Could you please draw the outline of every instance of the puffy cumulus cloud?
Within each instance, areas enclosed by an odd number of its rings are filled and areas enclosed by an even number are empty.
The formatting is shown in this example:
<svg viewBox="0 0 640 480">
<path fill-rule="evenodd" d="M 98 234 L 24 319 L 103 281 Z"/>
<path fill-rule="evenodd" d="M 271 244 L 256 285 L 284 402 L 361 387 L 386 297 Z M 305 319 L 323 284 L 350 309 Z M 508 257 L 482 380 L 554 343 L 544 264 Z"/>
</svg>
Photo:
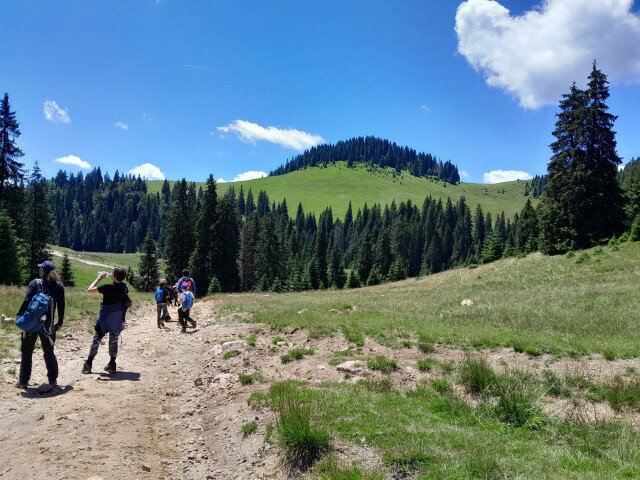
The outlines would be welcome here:
<svg viewBox="0 0 640 480">
<path fill-rule="evenodd" d="M 43 107 L 44 115 L 47 120 L 56 123 L 68 124 L 72 122 L 71 121 L 68 111 L 68 109 L 64 109 L 59 106 L 56 101 L 50 100 L 45 100 Z"/>
<path fill-rule="evenodd" d="M 528 180 L 533 178 L 531 174 L 523 171 L 509 170 L 495 170 L 488 172 L 484 173 L 483 176 L 484 183 L 492 184 L 513 181 L 518 180 Z"/>
<path fill-rule="evenodd" d="M 160 169 L 156 166 L 150 163 L 145 163 L 131 169 L 128 173 L 133 175 L 138 176 L 138 175 L 144 179 L 151 180 L 164 180 L 165 176 Z"/>
<path fill-rule="evenodd" d="M 122 121 L 119 121 L 115 123 L 115 127 L 119 128 L 120 129 L 127 131 L 129 127 L 128 128 L 128 124 L 123 123 Z"/>
<path fill-rule="evenodd" d="M 277 144 L 285 148 L 301 151 L 326 142 L 321 136 L 294 129 L 282 129 L 272 126 L 266 127 L 244 120 L 237 120 L 225 126 L 217 127 L 217 130 L 224 133 L 234 133 L 242 141 L 254 144 L 258 141 L 265 141 Z"/>
<path fill-rule="evenodd" d="M 77 156 L 73 155 L 67 155 L 67 156 L 56 158 L 55 162 L 60 164 L 76 166 L 82 169 L 90 169 L 91 165 Z"/>
<path fill-rule="evenodd" d="M 217 183 L 228 183 L 228 181 L 221 177 L 216 180 Z"/>
<path fill-rule="evenodd" d="M 248 171 L 246 172 L 240 173 L 235 176 L 232 181 L 233 182 L 241 181 L 250 180 L 266 177 L 269 175 L 265 172 L 261 171 Z"/>
<path fill-rule="evenodd" d="M 460 170 L 459 173 L 460 177 L 465 180 L 471 178 L 471 175 L 465 170 Z"/>
<path fill-rule="evenodd" d="M 458 6 L 455 27 L 458 39 L 458 50 L 475 69 L 484 73 L 488 85 L 503 89 L 517 98 L 521 106 L 528 109 L 536 109 L 544 105 L 557 103 L 573 81 L 584 84 L 594 58 L 612 81 L 631 83 L 640 82 L 640 16 L 631 12 L 633 0 L 544 0 L 541 5 L 519 16 L 512 16 L 507 8 L 494 0 L 467 0 Z"/>
</svg>

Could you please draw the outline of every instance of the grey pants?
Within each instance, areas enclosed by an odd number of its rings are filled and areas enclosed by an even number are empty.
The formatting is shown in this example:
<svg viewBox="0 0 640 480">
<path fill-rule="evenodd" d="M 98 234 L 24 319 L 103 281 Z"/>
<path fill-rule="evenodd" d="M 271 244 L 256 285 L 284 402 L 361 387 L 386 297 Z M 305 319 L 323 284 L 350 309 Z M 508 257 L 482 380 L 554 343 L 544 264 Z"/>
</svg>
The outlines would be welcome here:
<svg viewBox="0 0 640 480">
<path fill-rule="evenodd" d="M 167 303 L 157 303 L 157 320 L 158 326 L 162 326 L 162 320 L 171 318 L 170 317 L 169 312 L 168 313 Z"/>
<path fill-rule="evenodd" d="M 105 335 L 104 333 L 100 332 L 96 329 L 91 345 L 89 354 L 89 358 L 92 359 L 96 356 L 102 339 Z M 121 332 L 109 332 L 109 355 L 112 357 L 116 357 L 118 353 L 118 340 Z"/>
</svg>

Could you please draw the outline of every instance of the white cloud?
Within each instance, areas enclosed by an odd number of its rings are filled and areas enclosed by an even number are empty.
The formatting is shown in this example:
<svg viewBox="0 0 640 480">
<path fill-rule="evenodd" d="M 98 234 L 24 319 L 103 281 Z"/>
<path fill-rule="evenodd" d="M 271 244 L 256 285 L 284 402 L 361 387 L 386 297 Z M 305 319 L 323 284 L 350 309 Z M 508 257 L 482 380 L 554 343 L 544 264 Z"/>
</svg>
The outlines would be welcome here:
<svg viewBox="0 0 640 480">
<path fill-rule="evenodd" d="M 138 175 L 141 177 L 148 180 L 164 180 L 165 176 L 160 169 L 156 166 L 150 163 L 145 163 L 131 169 L 128 173 L 138 177 Z"/>
<path fill-rule="evenodd" d="M 269 175 L 265 172 L 261 171 L 245 171 L 247 172 L 239 173 L 230 181 L 235 182 L 249 180 L 251 180 L 266 177 Z"/>
<path fill-rule="evenodd" d="M 483 176 L 484 183 L 492 184 L 513 181 L 518 180 L 528 180 L 534 177 L 530 174 L 524 171 L 506 170 L 495 170 L 488 172 L 484 173 Z"/>
<path fill-rule="evenodd" d="M 459 173 L 460 177 L 463 179 L 469 179 L 471 176 L 468 172 L 464 170 L 460 170 Z"/>
<path fill-rule="evenodd" d="M 115 127 L 119 128 L 123 130 L 127 131 L 129 127 L 128 128 L 128 124 L 123 123 L 122 121 L 119 121 L 115 123 Z"/>
<path fill-rule="evenodd" d="M 423 104 L 422 106 L 421 104 L 420 110 L 425 112 L 429 112 L 431 111 L 430 108 Z"/>
<path fill-rule="evenodd" d="M 321 136 L 294 129 L 281 129 L 273 126 L 265 127 L 259 125 L 245 120 L 237 120 L 225 126 L 217 127 L 217 130 L 226 133 L 235 133 L 240 140 L 253 144 L 257 141 L 265 141 L 277 144 L 285 148 L 290 148 L 298 151 L 302 151 L 319 144 L 326 142 Z"/>
<path fill-rule="evenodd" d="M 73 155 L 67 155 L 67 156 L 56 158 L 55 162 L 62 164 L 76 166 L 82 169 L 90 169 L 91 165 L 77 156 Z"/>
<path fill-rule="evenodd" d="M 221 178 L 219 178 L 215 181 L 218 183 L 228 183 L 225 179 Z"/>
<path fill-rule="evenodd" d="M 68 109 L 64 109 L 59 106 L 55 101 L 51 100 L 46 100 L 43 106 L 44 114 L 46 119 L 55 123 L 69 124 L 71 121 L 68 111 Z"/>
<path fill-rule="evenodd" d="M 519 16 L 512 16 L 507 8 L 494 0 L 468 0 L 458 5 L 455 28 L 458 39 L 458 50 L 476 70 L 483 72 L 488 85 L 502 89 L 516 97 L 523 108 L 536 109 L 544 105 L 557 104 L 562 94 L 567 92 L 573 80 L 584 86 L 594 58 L 612 81 L 632 83 L 640 82 L 640 16 L 631 12 L 634 0 L 544 0 L 541 5 Z"/>
</svg>

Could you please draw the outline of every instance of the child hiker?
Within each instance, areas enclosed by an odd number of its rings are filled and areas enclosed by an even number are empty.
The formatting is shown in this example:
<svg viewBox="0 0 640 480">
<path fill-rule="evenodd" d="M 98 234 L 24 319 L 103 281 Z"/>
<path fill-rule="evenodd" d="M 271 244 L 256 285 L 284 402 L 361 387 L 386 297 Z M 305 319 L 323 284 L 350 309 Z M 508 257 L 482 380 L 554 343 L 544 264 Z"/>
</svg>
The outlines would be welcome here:
<svg viewBox="0 0 640 480">
<path fill-rule="evenodd" d="M 157 324 L 158 328 L 164 328 L 164 320 L 170 320 L 171 318 L 168 311 L 167 305 L 171 298 L 171 293 L 170 289 L 166 285 L 166 279 L 160 279 L 158 287 L 155 293 L 155 297 L 157 308 Z"/>
<path fill-rule="evenodd" d="M 187 321 L 190 322 L 192 327 L 195 328 L 197 322 L 190 317 L 190 309 L 192 308 L 194 299 L 193 293 L 189 291 L 187 285 L 181 284 L 179 287 L 180 292 L 181 292 L 179 296 L 181 304 L 178 310 L 179 323 L 181 324 L 182 328 L 181 332 L 186 334 Z"/>
<path fill-rule="evenodd" d="M 118 351 L 118 340 L 121 332 L 124 328 L 126 311 L 131 305 L 131 301 L 128 295 L 128 286 L 124 282 L 127 274 L 125 268 L 115 267 L 112 274 L 102 271 L 86 291 L 89 293 L 101 293 L 103 297 L 95 327 L 95 332 L 90 349 L 89 355 L 83 366 L 82 373 L 91 374 L 93 360 L 97 354 L 102 338 L 109 332 L 109 349 L 110 361 L 103 370 L 110 372 L 116 372 L 116 359 Z M 97 286 L 99 282 L 107 276 L 111 277 L 112 283 Z"/>
</svg>

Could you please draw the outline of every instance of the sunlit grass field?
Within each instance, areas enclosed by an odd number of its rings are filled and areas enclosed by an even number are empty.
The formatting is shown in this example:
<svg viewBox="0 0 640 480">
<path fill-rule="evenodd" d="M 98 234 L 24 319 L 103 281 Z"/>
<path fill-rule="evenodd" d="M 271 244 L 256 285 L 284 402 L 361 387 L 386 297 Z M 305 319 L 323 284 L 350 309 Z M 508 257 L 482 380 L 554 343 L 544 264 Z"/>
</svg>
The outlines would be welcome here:
<svg viewBox="0 0 640 480">
<path fill-rule="evenodd" d="M 430 195 L 445 201 L 449 196 L 454 203 L 463 195 L 473 210 L 480 203 L 484 210 L 495 215 L 503 211 L 507 214 L 512 214 L 522 209 L 527 199 L 524 195 L 525 182 L 521 181 L 503 183 L 494 185 L 466 183 L 455 185 L 419 177 L 411 176 L 408 171 L 396 176 L 393 170 L 376 168 L 370 171 L 363 165 L 358 165 L 354 168 L 347 168 L 343 161 L 334 165 L 304 169 L 285 175 L 240 182 L 217 184 L 220 195 L 233 185 L 237 193 L 242 185 L 246 195 L 250 187 L 256 200 L 260 190 L 265 190 L 272 201 L 279 202 L 286 198 L 290 213 L 293 217 L 300 201 L 305 211 L 318 214 L 330 205 L 336 218 L 343 218 L 350 200 L 352 202 L 354 213 L 366 203 L 370 206 L 374 203 L 385 205 L 389 203 L 410 200 L 421 207 L 425 198 Z M 149 193 L 159 192 L 163 181 L 148 181 Z M 204 186 L 204 182 L 197 185 Z"/>
<path fill-rule="evenodd" d="M 383 343 L 394 345 L 407 336 L 417 336 L 428 341 L 475 347 L 505 346 L 540 353 L 547 352 L 559 355 L 578 355 L 598 352 L 613 357 L 639 356 L 640 350 L 637 333 L 640 329 L 640 312 L 637 299 L 640 288 L 640 243 L 625 243 L 619 249 L 599 248 L 590 250 L 585 261 L 563 256 L 552 257 L 535 254 L 520 259 L 512 258 L 471 269 L 461 268 L 422 278 L 352 290 L 275 294 L 244 294 L 220 296 L 221 308 L 226 311 L 242 310 L 252 313 L 254 321 L 280 326 L 295 326 L 309 329 L 311 335 L 326 335 L 346 329 L 361 332 Z M 475 303 L 470 308 L 461 305 L 462 299 L 470 299 Z"/>
</svg>

